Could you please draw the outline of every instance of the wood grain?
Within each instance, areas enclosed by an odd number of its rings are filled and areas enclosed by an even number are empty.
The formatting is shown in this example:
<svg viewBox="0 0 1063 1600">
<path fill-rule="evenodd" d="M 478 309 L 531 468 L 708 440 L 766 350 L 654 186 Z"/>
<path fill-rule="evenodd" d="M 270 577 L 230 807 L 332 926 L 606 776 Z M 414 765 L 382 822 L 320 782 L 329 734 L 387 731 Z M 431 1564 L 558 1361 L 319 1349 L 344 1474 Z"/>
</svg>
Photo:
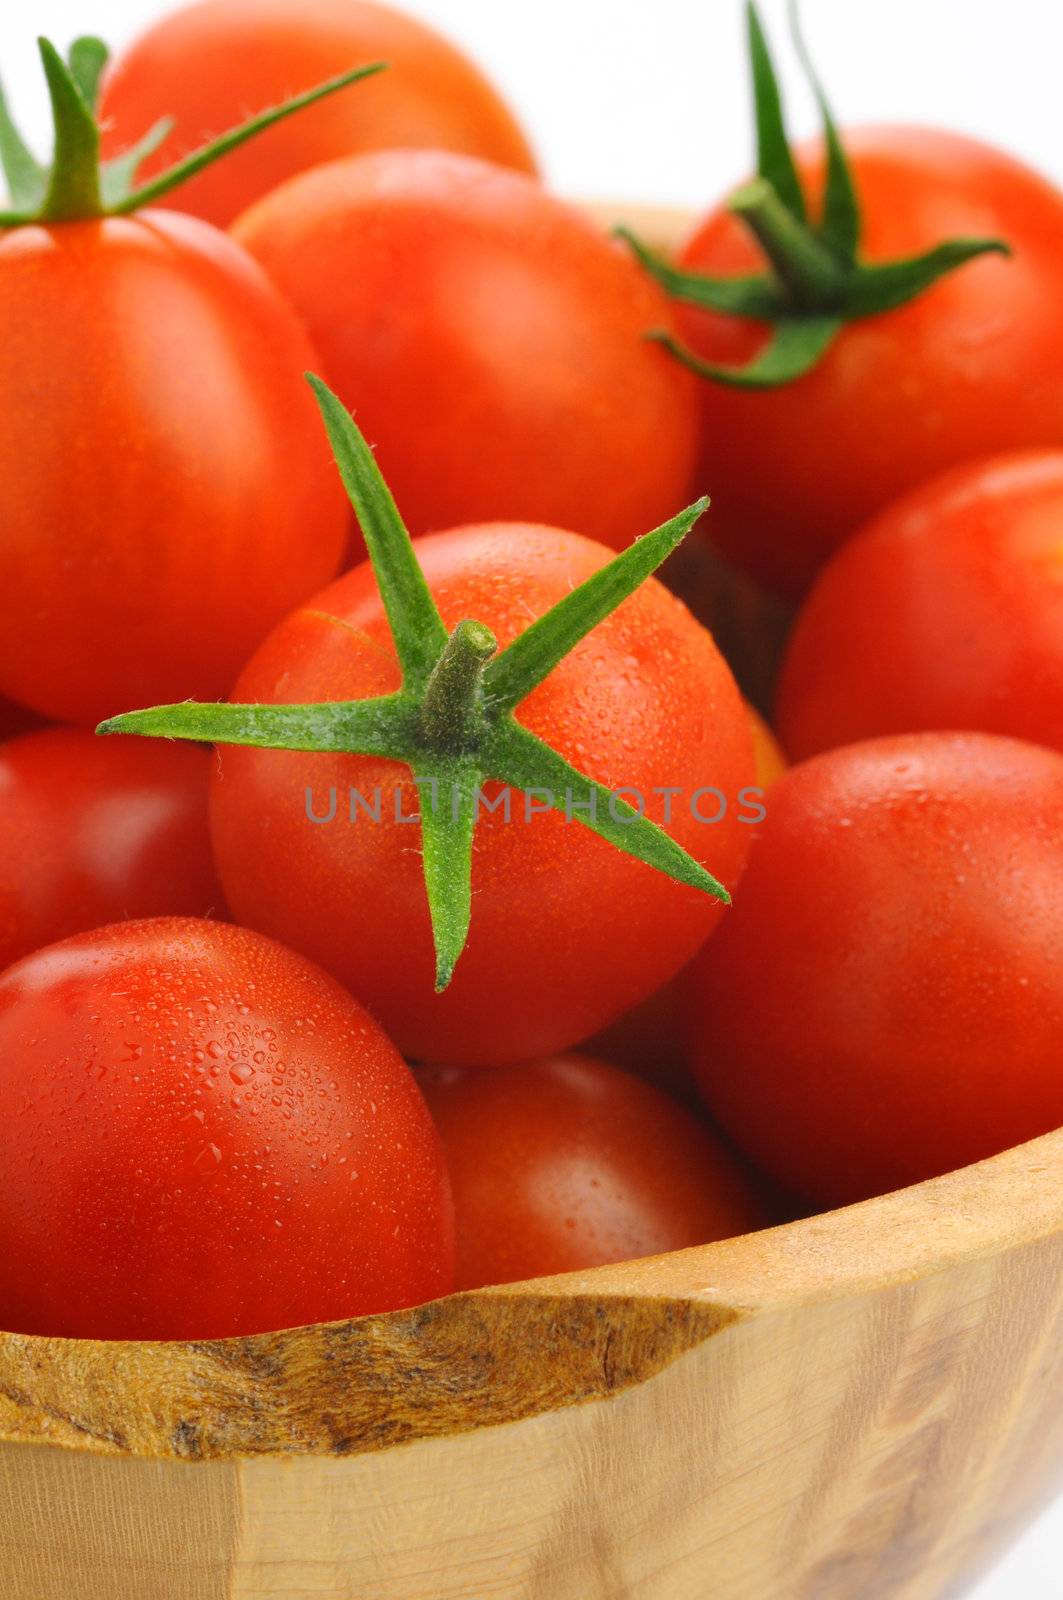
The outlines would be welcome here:
<svg viewBox="0 0 1063 1600">
<path fill-rule="evenodd" d="M 8 1600 L 426 1600 L 602 1600 L 631 1596 L 662 1600 L 872 1600 L 937 1600 L 978 1569 L 1063 1479 L 1063 1131 L 933 1183 L 760 1235 L 614 1268 L 452 1298 L 415 1312 L 218 1344 L 139 1345 L 1 1338 L 0 1593 Z"/>
</svg>

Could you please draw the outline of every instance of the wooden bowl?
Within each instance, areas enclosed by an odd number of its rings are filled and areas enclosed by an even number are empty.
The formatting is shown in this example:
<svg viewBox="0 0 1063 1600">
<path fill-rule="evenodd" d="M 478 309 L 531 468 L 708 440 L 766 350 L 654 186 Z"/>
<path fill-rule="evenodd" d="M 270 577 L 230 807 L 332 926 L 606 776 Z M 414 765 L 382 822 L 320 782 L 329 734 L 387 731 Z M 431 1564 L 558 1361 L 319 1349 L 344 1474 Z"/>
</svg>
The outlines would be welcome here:
<svg viewBox="0 0 1063 1600">
<path fill-rule="evenodd" d="M 878 1200 L 734 1241 L 581 1274 L 455 1296 L 412 1311 L 231 1341 L 170 1344 L 103 1343 L 0 1334 L 0 1598 L 11 1600 L 639 1600 L 937 1600 L 975 1575 L 1063 1480 L 1063 1130 L 971 1168 Z M 672 212 L 637 219 L 657 244 L 667 244 L 685 221 Z"/>
<path fill-rule="evenodd" d="M 412 1311 L 234 1341 L 151 1345 L 0 1336 L 0 1595 L 15 1600 L 689 1600 L 933 1600 L 976 1574 L 1063 1479 L 1063 1130 L 976 1166 L 894 1195 L 742 1239 L 592 1272 L 451 1297 Z"/>
</svg>

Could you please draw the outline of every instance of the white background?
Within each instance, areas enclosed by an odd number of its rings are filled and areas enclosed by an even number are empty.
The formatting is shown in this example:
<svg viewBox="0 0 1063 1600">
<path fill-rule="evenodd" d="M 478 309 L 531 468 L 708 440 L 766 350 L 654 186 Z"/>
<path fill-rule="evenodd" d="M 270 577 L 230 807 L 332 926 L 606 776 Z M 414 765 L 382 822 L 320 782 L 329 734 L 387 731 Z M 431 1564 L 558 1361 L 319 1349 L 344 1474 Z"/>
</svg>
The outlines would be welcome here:
<svg viewBox="0 0 1063 1600">
<path fill-rule="evenodd" d="M 705 204 L 747 170 L 751 150 L 738 0 L 409 0 L 405 8 L 445 29 L 491 72 L 531 129 L 546 171 L 556 187 L 571 196 Z M 804 0 L 805 27 L 817 62 L 843 120 L 939 123 L 1002 143 L 1063 183 L 1063 112 L 1059 96 L 1063 19 L 1062 0 L 891 0 L 887 6 L 863 0 Z M 0 0 L 0 62 L 11 101 L 38 142 L 46 141 L 44 105 L 33 41 L 43 31 L 64 46 L 76 32 L 98 31 L 115 47 L 169 6 L 154 0 Z M 1061 1504 L 1037 1525 L 969 1600 L 1063 1600 L 1063 1509 Z M 762 9 L 778 43 L 797 132 L 810 132 L 815 122 L 809 95 L 796 75 L 785 39 L 783 0 L 762 0 Z"/>
</svg>

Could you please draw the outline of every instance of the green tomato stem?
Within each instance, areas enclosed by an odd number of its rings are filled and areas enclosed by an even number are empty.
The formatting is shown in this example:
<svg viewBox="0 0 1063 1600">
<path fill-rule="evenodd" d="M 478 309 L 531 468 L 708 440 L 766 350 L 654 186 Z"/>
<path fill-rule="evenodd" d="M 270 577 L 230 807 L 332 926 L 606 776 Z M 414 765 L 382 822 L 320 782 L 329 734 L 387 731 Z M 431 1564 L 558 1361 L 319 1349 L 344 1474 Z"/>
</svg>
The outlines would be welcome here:
<svg viewBox="0 0 1063 1600">
<path fill-rule="evenodd" d="M 38 44 L 49 92 L 55 133 L 54 158 L 41 215 L 48 220 L 61 221 L 98 217 L 104 212 L 100 185 L 99 130 L 91 108 L 68 67 L 48 40 L 41 38 Z"/>
<path fill-rule="evenodd" d="M 455 628 L 429 677 L 423 696 L 421 722 L 426 745 L 430 749 L 456 754 L 476 739 L 482 719 L 484 667 L 497 650 L 497 640 L 489 627 L 475 620 L 465 619 Z"/>
<path fill-rule="evenodd" d="M 826 312 L 835 308 L 845 292 L 846 275 L 829 249 L 819 242 L 809 227 L 789 211 L 768 179 L 758 177 L 730 196 L 729 208 L 756 238 L 790 300 L 801 311 Z"/>
<path fill-rule="evenodd" d="M 106 48 L 99 39 L 85 37 L 74 42 L 68 64 L 47 39 L 39 38 L 38 45 L 50 97 L 54 131 L 54 155 L 48 167 L 37 162 L 21 137 L 0 91 L 0 158 L 12 200 L 12 210 L 0 211 L 0 227 L 15 227 L 37 222 L 65 222 L 131 213 L 155 201 L 260 132 L 324 98 L 384 70 L 384 62 L 360 66 L 263 111 L 192 152 L 141 187 L 136 186 L 136 171 L 168 134 L 171 125 L 167 119 L 156 124 L 135 146 L 108 162 L 100 162 L 100 129 L 93 110 L 100 77 L 106 58 Z"/>
<path fill-rule="evenodd" d="M 663 562 L 706 508 L 700 501 L 639 540 L 576 587 L 497 656 L 497 640 L 485 623 L 466 618 L 448 635 L 410 538 L 370 449 L 342 404 L 319 379 L 311 378 L 343 481 L 359 518 L 404 678 L 399 692 L 373 700 L 292 705 L 202 705 L 189 702 L 113 716 L 96 731 L 320 752 L 333 751 L 379 756 L 406 764 L 422 792 L 421 821 L 425 886 L 437 957 L 436 989 L 448 986 L 468 935 L 471 912 L 472 849 L 483 779 L 547 793 L 550 805 L 639 861 L 718 900 L 727 901 L 727 890 L 657 825 L 605 789 L 523 728 L 512 715 L 518 705 L 588 633 L 610 614 Z"/>
<path fill-rule="evenodd" d="M 114 214 L 124 214 L 151 204 L 231 151 L 278 122 L 332 94 L 385 70 L 386 63 L 378 62 L 359 67 L 331 79 L 260 113 L 194 151 L 145 185 L 135 189 L 111 207 Z"/>
<path fill-rule="evenodd" d="M 793 382 L 814 369 L 850 322 L 890 311 L 921 295 L 943 276 L 986 253 L 1010 254 L 1006 241 L 987 238 L 945 240 L 914 258 L 869 264 L 859 255 L 863 226 L 861 199 L 838 126 L 801 34 L 795 0 L 791 0 L 791 22 L 798 54 L 820 109 L 826 160 L 820 219 L 812 222 L 786 126 L 777 74 L 755 4 L 747 0 L 748 44 L 754 94 L 759 176 L 731 197 L 730 208 L 756 239 L 772 270 L 761 273 L 720 277 L 683 270 L 653 253 L 626 231 L 620 231 L 642 265 L 671 297 L 727 316 L 746 317 L 773 325 L 772 339 L 742 368 L 709 361 L 681 345 L 669 331 L 648 330 L 675 358 L 707 380 L 737 388 L 771 389 Z"/>
</svg>

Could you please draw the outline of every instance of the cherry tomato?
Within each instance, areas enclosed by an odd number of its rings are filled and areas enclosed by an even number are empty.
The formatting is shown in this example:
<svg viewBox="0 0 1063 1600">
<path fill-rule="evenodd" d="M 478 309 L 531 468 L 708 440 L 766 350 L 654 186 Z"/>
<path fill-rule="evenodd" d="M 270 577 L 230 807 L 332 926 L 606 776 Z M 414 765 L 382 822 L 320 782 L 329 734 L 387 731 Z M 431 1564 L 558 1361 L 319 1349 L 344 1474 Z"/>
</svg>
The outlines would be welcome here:
<svg viewBox="0 0 1063 1600">
<path fill-rule="evenodd" d="M 161 915 L 225 913 L 210 846 L 207 807 L 210 754 L 196 746 L 122 739 L 102 740 L 83 730 L 49 729 L 24 735 L 0 745 L 0 969 L 42 946 L 75 933 L 124 919 Z"/>
<path fill-rule="evenodd" d="M 746 1171 L 716 1137 L 691 1113 L 639 1078 L 587 1057 L 574 1055 L 490 1070 L 453 1067 L 424 1069 L 417 1075 L 444 1143 L 454 1191 L 457 1257 L 456 1287 L 466 1289 L 579 1270 L 702 1244 L 765 1227 L 769 1220 L 764 1202 Z"/>
<path fill-rule="evenodd" d="M 685 1098 L 694 1091 L 686 1048 L 681 996 L 684 974 L 680 975 L 585 1043 L 586 1051 L 615 1065 L 634 1072 L 674 1094 Z M 785 759 L 774 736 L 764 719 L 747 703 L 746 710 L 753 736 L 756 789 L 766 791 L 786 769 Z"/>
<path fill-rule="evenodd" d="M 378 79 L 342 93 L 259 136 L 253 145 L 235 152 L 175 190 L 174 204 L 221 227 L 284 180 L 321 163 L 358 152 L 391 147 L 444 148 L 477 156 L 533 174 L 534 155 L 512 114 L 480 70 L 444 38 L 407 14 L 362 0 L 209 0 L 179 9 L 154 24 L 112 62 L 104 78 L 101 101 L 104 156 L 121 154 L 163 116 L 174 117 L 174 130 L 140 171 L 146 178 L 238 122 L 360 64 L 384 60 L 389 69 Z"/>
<path fill-rule="evenodd" d="M 302 316 L 324 361 L 325 374 L 376 449 L 380 466 L 414 534 L 490 519 L 527 520 L 568 527 L 618 547 L 663 521 L 690 499 L 698 429 L 698 382 L 645 337 L 646 329 L 672 320 L 667 301 L 621 246 L 529 178 L 464 157 L 424 151 L 396 151 L 337 162 L 292 180 L 241 217 L 233 233 L 260 261 Z"/>
<path fill-rule="evenodd" d="M 920 482 L 958 463 L 1012 448 L 1063 444 L 1063 387 L 1056 380 L 1063 361 L 1063 299 L 1059 292 L 1059 263 L 1063 253 L 1063 195 L 1047 181 L 999 151 L 947 131 L 894 127 L 853 129 L 844 138 L 864 207 L 863 255 L 872 262 L 912 255 L 959 234 L 1000 237 L 1011 244 L 1013 259 L 986 256 L 957 270 L 900 309 L 851 323 L 816 369 L 797 381 L 769 391 L 743 391 L 704 381 L 702 478 L 714 497 L 710 536 L 766 586 L 798 596 L 833 550 L 869 516 Z M 681 254 L 684 268 L 723 275 L 763 269 L 763 258 L 735 217 L 723 207 L 708 217 Z M 685 308 L 681 317 L 687 344 L 704 360 L 744 365 L 764 342 L 767 332 L 755 323 Z M 822 194 L 823 156 L 818 146 L 797 151 L 799 170 L 810 195 Z"/>
<path fill-rule="evenodd" d="M 350 521 L 303 371 L 316 360 L 303 331 L 261 271 L 232 241 L 195 219 L 159 211 L 85 221 L 22 226 L 0 234 L 0 676 L 1 691 L 52 718 L 91 723 L 131 705 L 225 694 L 241 664 L 271 625 L 336 571 Z"/>
<path fill-rule="evenodd" d="M 780 685 L 779 720 L 787 748 L 795 758 L 871 736 L 917 729 L 970 729 L 1008 734 L 1063 749 L 1063 451 L 1018 454 L 958 468 L 888 508 L 843 548 L 825 568 L 797 623 Z"/>
<path fill-rule="evenodd" d="M 687 990 L 693 1065 L 709 1104 L 738 1145 L 765 1171 L 807 1200 L 841 1204 L 937 1175 L 1039 1135 L 1063 1123 L 1063 755 L 990 735 L 924 733 L 871 741 L 824 754 L 792 769 L 776 784 L 732 913 L 695 964 Z"/>
<path fill-rule="evenodd" d="M 449 1290 L 452 1270 L 452 1206 L 439 1142 L 412 1076 L 382 1031 L 348 995 L 301 957 L 244 929 L 190 919 L 161 919 L 101 929 L 45 948 L 0 976 L 0 1057 L 5 1062 L 7 1115 L 0 1122 L 0 1326 L 15 1332 L 109 1339 L 177 1339 L 239 1335 L 407 1306 Z"/>
<path fill-rule="evenodd" d="M 338 977 L 375 1013 L 410 1059 L 477 1063 L 528 1059 L 573 1044 L 659 986 L 694 952 L 721 914 L 720 904 L 629 857 L 534 794 L 489 788 L 473 842 L 471 934 L 449 989 L 434 994 L 435 963 L 420 855 L 418 795 L 407 767 L 380 758 L 230 747 L 219 752 L 212 804 L 214 849 L 227 896 L 237 918 L 300 949 Z M 741 791 L 754 780 L 746 707 L 709 635 L 656 580 L 649 581 L 592 632 L 518 708 L 517 718 L 586 774 L 637 804 L 730 888 L 737 879 L 753 832 Z M 465 528 L 418 541 L 417 552 L 448 630 L 468 616 L 487 623 L 503 646 L 610 558 L 607 549 L 570 533 L 519 524 Z M 297 703 L 371 697 L 397 689 L 401 677 L 370 565 L 354 569 L 278 627 L 253 658 L 233 691 L 239 702 Z"/>
</svg>

